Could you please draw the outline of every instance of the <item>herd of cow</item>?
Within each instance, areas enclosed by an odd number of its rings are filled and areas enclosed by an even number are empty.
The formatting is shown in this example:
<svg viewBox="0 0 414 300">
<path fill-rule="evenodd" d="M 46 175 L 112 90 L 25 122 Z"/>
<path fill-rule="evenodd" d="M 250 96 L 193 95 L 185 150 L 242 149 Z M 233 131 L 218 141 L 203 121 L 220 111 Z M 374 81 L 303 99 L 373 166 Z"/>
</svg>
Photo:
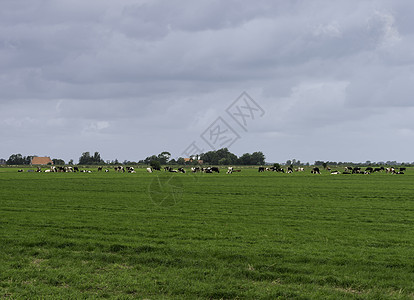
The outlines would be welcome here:
<svg viewBox="0 0 414 300">
<path fill-rule="evenodd" d="M 333 175 L 340 174 L 369 174 L 377 172 L 385 172 L 391 174 L 403 174 L 406 169 L 405 167 L 396 168 L 392 167 L 385 168 L 381 167 L 371 168 L 373 167 L 366 167 L 363 171 L 361 167 L 345 167 L 345 171 L 341 172 L 336 170 L 333 171 L 328 167 L 325 169 Z M 303 172 L 305 168 L 301 167 L 294 169 L 290 166 L 285 169 L 280 167 L 261 167 L 258 168 L 258 172 L 270 171 L 284 173 Z M 62 166 L 56 167 L 51 165 L 50 169 L 47 169 L 43 172 L 77 172 L 92 173 L 92 170 L 81 170 L 76 166 L 73 167 L 69 166 L 64 167 Z M 217 167 L 197 167 L 199 166 L 190 168 L 192 173 L 202 172 L 203 173 L 220 173 L 220 169 Z M 132 173 L 136 173 L 134 167 L 115 166 L 113 171 L 125 173 L 125 172 Z M 185 169 L 181 167 L 176 170 L 168 166 L 164 168 L 164 172 L 181 173 L 186 173 Z M 234 169 L 234 167 L 228 167 L 226 174 L 231 174 L 234 172 L 241 172 L 241 169 Z M 311 170 L 311 174 L 321 174 L 320 168 L 314 166 Z M 161 168 L 156 168 L 148 167 L 146 172 L 151 173 L 154 171 L 161 171 Z M 103 167 L 98 167 L 98 172 L 109 172 L 109 169 L 103 169 Z M 42 172 L 41 168 L 37 166 L 37 170 L 28 170 L 28 172 Z M 19 169 L 18 172 L 23 172 L 23 169 Z"/>
<path fill-rule="evenodd" d="M 406 169 L 405 167 L 401 167 L 397 169 L 393 167 L 386 168 L 382 167 L 377 168 L 367 167 L 363 171 L 361 167 L 345 167 L 345 170 L 342 172 L 335 170 L 333 172 L 331 168 L 327 167 L 326 170 L 330 172 L 330 174 L 334 175 L 341 174 L 364 174 L 366 175 L 377 172 L 384 172 L 392 174 L 403 174 Z M 273 171 L 278 172 L 285 173 L 284 169 L 279 167 L 270 167 L 272 168 L 259 167 L 258 171 L 260 172 L 269 171 Z M 321 174 L 320 168 L 314 166 L 311 170 L 311 174 Z M 293 173 L 293 168 L 288 166 L 286 173 Z M 303 172 L 305 168 L 298 167 L 300 168 L 295 169 L 296 172 Z"/>
</svg>

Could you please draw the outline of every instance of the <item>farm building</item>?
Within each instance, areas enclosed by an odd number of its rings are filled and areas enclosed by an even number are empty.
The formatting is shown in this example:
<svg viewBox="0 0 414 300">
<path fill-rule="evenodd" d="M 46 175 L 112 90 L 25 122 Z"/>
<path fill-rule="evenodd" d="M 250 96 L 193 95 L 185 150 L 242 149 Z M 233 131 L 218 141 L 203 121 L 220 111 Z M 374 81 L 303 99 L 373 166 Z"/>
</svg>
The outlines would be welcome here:
<svg viewBox="0 0 414 300">
<path fill-rule="evenodd" d="M 33 157 L 32 162 L 31 160 L 31 165 L 43 165 L 52 164 L 53 166 L 53 161 L 49 158 L 51 157 Z"/>
<path fill-rule="evenodd" d="M 0 159 L 0 165 L 5 165 L 6 164 L 6 160 L 4 159 Z"/>
<path fill-rule="evenodd" d="M 194 161 L 192 158 L 184 158 L 184 162 L 186 163 L 190 163 Z M 197 160 L 198 164 L 203 164 L 203 160 Z"/>
</svg>

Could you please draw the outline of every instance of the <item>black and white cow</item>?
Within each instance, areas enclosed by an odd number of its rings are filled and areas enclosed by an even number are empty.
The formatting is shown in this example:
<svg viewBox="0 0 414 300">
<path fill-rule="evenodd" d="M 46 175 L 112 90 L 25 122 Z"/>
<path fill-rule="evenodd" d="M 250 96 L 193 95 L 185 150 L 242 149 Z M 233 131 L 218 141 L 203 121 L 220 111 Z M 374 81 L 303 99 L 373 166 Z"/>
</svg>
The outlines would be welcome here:
<svg viewBox="0 0 414 300">
<path fill-rule="evenodd" d="M 263 167 L 259 167 L 258 172 L 264 172 L 265 170 L 265 168 Z"/>
<path fill-rule="evenodd" d="M 311 171 L 312 174 L 321 174 L 320 171 L 321 170 L 317 167 L 314 167 Z"/>
<path fill-rule="evenodd" d="M 178 167 L 178 172 L 185 173 L 186 173 L 185 169 L 181 167 L 179 169 Z"/>
<path fill-rule="evenodd" d="M 227 174 L 232 174 L 233 173 L 233 169 L 235 168 L 232 167 L 228 167 L 228 169 L 226 173 Z"/>
</svg>

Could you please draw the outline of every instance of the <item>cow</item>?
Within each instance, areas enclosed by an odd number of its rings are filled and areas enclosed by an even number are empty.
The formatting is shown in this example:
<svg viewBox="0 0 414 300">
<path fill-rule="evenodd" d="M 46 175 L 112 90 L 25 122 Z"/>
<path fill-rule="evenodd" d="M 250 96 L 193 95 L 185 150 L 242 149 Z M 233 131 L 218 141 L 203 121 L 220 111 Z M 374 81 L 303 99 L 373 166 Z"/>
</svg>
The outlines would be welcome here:
<svg viewBox="0 0 414 300">
<path fill-rule="evenodd" d="M 352 171 L 352 174 L 360 174 L 361 172 L 361 168 L 359 167 L 354 167 Z"/>
<path fill-rule="evenodd" d="M 341 174 L 339 171 L 335 170 L 336 171 L 333 171 L 329 174 L 336 175 Z"/>
<path fill-rule="evenodd" d="M 264 172 L 265 170 L 265 168 L 263 167 L 259 167 L 258 172 Z"/>
<path fill-rule="evenodd" d="M 367 172 L 372 173 L 374 171 L 372 167 L 367 167 L 364 172 L 365 174 Z"/>
<path fill-rule="evenodd" d="M 39 167 L 38 166 L 36 172 L 42 172 L 41 168 Z"/>
<path fill-rule="evenodd" d="M 109 171 L 109 169 L 105 169 L 105 172 L 108 173 Z"/>
<path fill-rule="evenodd" d="M 353 168 L 351 167 L 345 167 L 345 172 L 352 172 L 353 170 Z"/>
<path fill-rule="evenodd" d="M 288 167 L 287 172 L 288 173 L 293 173 L 293 171 L 292 167 Z"/>
<path fill-rule="evenodd" d="M 72 169 L 74 169 L 74 172 L 79 172 L 79 170 L 77 166 L 76 166 Z"/>
<path fill-rule="evenodd" d="M 219 168 L 217 167 L 213 167 L 211 168 L 212 172 L 216 172 L 219 173 Z"/>
<path fill-rule="evenodd" d="M 404 167 L 400 167 L 399 170 L 401 172 L 406 171 L 406 168 Z"/>
<path fill-rule="evenodd" d="M 374 167 L 373 172 L 381 172 L 385 169 L 383 167 L 381 168 L 375 168 Z"/>
<path fill-rule="evenodd" d="M 185 173 L 186 173 L 185 169 L 181 167 L 179 169 L 178 167 L 178 172 Z"/>
<path fill-rule="evenodd" d="M 303 172 L 304 170 L 304 168 L 302 167 L 300 167 L 294 170 L 297 172 Z"/>
<path fill-rule="evenodd" d="M 228 167 L 228 169 L 226 173 L 227 174 L 232 174 L 233 173 L 233 169 L 235 168 L 232 167 Z"/>
<path fill-rule="evenodd" d="M 124 174 L 125 170 L 123 166 L 118 166 L 113 169 L 118 172 L 123 172 Z"/>
<path fill-rule="evenodd" d="M 311 171 L 312 174 L 321 174 L 319 168 L 318 167 L 314 167 Z"/>
<path fill-rule="evenodd" d="M 395 172 L 395 168 L 391 167 L 387 168 L 386 169 L 386 173 L 389 173 L 394 174 Z"/>
<path fill-rule="evenodd" d="M 24 172 L 24 170 L 23 169 L 19 169 L 18 172 Z"/>
<path fill-rule="evenodd" d="M 128 173 L 136 173 L 135 169 L 133 168 L 135 167 L 127 167 Z"/>
<path fill-rule="evenodd" d="M 147 168 L 146 169 L 148 173 L 152 173 L 152 171 L 153 173 L 152 168 L 149 167 Z"/>
<path fill-rule="evenodd" d="M 102 171 L 103 169 L 104 168 L 100 166 L 99 168 L 98 166 L 98 172 Z"/>
</svg>

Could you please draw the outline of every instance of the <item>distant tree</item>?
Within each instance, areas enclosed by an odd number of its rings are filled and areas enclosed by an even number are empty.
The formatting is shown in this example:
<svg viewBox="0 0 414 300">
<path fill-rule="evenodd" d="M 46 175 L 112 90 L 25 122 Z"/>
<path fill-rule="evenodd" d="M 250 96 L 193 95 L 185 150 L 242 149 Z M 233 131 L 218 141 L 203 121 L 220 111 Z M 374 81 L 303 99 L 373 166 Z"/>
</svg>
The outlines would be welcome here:
<svg viewBox="0 0 414 300">
<path fill-rule="evenodd" d="M 150 162 L 150 166 L 154 169 L 161 169 L 161 165 L 159 161 L 158 160 L 154 160 Z"/>
<path fill-rule="evenodd" d="M 254 165 L 261 165 L 265 164 L 265 158 L 264 154 L 260 151 L 256 152 L 253 152 L 251 156 L 251 164 Z"/>
<path fill-rule="evenodd" d="M 24 157 L 20 154 L 12 154 L 7 161 L 7 165 L 21 165 L 26 164 L 26 158 Z"/>
<path fill-rule="evenodd" d="M 278 163 L 274 163 L 273 166 L 274 168 L 279 169 L 281 168 L 281 165 Z"/>
<path fill-rule="evenodd" d="M 288 166 L 289 166 L 293 163 L 292 162 L 291 160 L 287 160 L 285 164 Z"/>
<path fill-rule="evenodd" d="M 185 164 L 185 162 L 184 158 L 180 157 L 179 157 L 176 162 L 178 163 L 176 164 L 183 165 Z"/>
<path fill-rule="evenodd" d="M 89 152 L 84 152 L 79 159 L 79 165 L 93 165 L 100 164 L 104 163 L 104 160 L 102 160 L 100 155 L 99 152 L 95 152 L 93 156 L 91 156 Z"/>
<path fill-rule="evenodd" d="M 70 159 L 68 163 L 69 165 L 73 165 L 74 164 L 73 159 Z"/>
<path fill-rule="evenodd" d="M 52 159 L 54 165 L 65 165 L 65 164 L 64 160 L 60 159 L 59 159 L 53 158 L 55 159 Z"/>
<path fill-rule="evenodd" d="M 158 161 L 163 165 L 167 164 L 171 156 L 171 153 L 170 153 L 166 151 L 162 152 L 158 155 Z"/>
</svg>

